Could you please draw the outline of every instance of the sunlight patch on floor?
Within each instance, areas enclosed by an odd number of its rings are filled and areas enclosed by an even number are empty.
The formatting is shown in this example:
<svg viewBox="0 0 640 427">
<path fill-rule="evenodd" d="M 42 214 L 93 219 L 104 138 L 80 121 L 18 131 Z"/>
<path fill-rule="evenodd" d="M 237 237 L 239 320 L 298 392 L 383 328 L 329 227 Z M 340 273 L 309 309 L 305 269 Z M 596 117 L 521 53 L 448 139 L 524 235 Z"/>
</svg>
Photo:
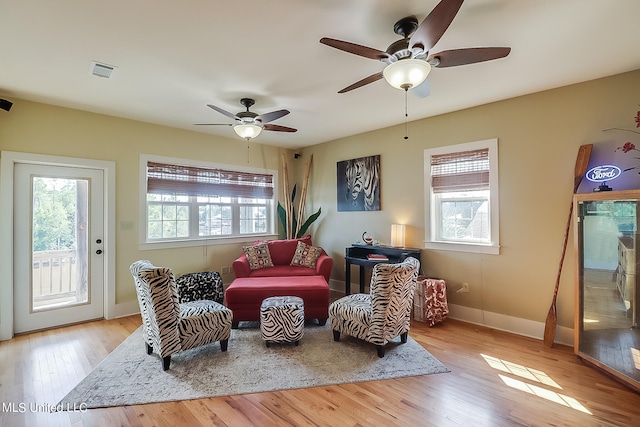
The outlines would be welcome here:
<svg viewBox="0 0 640 427">
<path fill-rule="evenodd" d="M 528 384 L 522 381 L 499 374 L 499 376 L 506 385 L 514 388 L 543 398 L 550 401 L 572 408 L 590 415 L 593 414 L 574 398 L 560 394 L 554 391 L 545 389 L 532 384 Z"/>
<path fill-rule="evenodd" d="M 584 413 L 592 415 L 590 411 L 574 398 L 564 395 L 552 390 L 534 384 L 530 384 L 520 379 L 510 377 L 499 373 L 498 375 L 505 385 L 524 392 L 541 397 L 552 402 L 575 409 Z M 481 355 L 489 366 L 500 371 L 517 376 L 527 381 L 531 381 L 536 382 L 542 385 L 562 389 L 562 387 L 558 384 L 544 372 L 518 364 L 483 354 Z M 640 350 L 633 354 L 637 357 L 640 365 Z"/>
<path fill-rule="evenodd" d="M 560 389 L 562 388 L 543 371 L 541 371 L 526 367 L 522 365 L 506 361 L 488 355 L 480 354 L 492 368 L 505 372 L 513 374 L 525 379 L 537 382 Z"/>
</svg>

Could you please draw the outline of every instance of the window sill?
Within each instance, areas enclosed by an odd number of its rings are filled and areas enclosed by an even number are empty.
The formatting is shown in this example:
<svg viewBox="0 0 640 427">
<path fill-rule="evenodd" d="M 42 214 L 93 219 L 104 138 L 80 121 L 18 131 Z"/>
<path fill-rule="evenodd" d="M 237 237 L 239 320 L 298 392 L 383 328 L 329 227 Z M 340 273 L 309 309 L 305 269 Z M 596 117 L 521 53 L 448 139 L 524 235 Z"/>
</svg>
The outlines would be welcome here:
<svg viewBox="0 0 640 427">
<path fill-rule="evenodd" d="M 488 254 L 499 255 L 500 251 L 500 245 L 465 243 L 439 242 L 426 241 L 423 246 L 427 249 L 442 250 L 462 252 Z"/>
<path fill-rule="evenodd" d="M 145 242 L 139 244 L 139 250 L 150 250 L 200 246 L 210 246 L 230 244 L 253 244 L 254 241 L 259 240 L 268 240 L 277 239 L 278 235 L 267 234 L 269 235 L 255 235 L 239 236 L 215 238 L 191 239 L 153 242 Z"/>
</svg>

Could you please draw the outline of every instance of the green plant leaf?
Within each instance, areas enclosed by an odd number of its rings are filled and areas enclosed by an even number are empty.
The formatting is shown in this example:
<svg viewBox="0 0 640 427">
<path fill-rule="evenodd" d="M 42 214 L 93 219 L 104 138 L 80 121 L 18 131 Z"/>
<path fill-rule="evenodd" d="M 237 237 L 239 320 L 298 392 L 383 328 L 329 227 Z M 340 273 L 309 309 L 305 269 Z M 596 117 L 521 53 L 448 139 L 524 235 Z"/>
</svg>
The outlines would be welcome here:
<svg viewBox="0 0 640 427">
<path fill-rule="evenodd" d="M 317 220 L 321 213 L 321 208 L 319 208 L 317 212 L 307 218 L 307 219 L 303 224 L 297 234 L 296 238 L 300 238 L 305 236 L 308 229 L 313 222 Z"/>
<path fill-rule="evenodd" d="M 304 237 L 312 223 L 317 220 L 321 213 L 321 208 L 319 208 L 318 211 L 309 217 L 307 219 L 302 225 L 295 237 L 296 238 Z M 277 210 L 277 214 L 286 239 L 288 236 L 286 235 L 287 231 L 286 227 L 287 221 L 287 213 L 284 207 L 278 201 Z M 295 208 L 292 212 L 292 216 L 291 220 L 293 230 L 296 230 L 298 222 L 298 218 L 296 217 Z M 291 195 L 291 204 L 293 205 L 295 199 L 297 184 L 294 185 Z"/>
<path fill-rule="evenodd" d="M 286 238 L 286 212 L 283 206 L 278 201 L 277 211 L 278 217 Z"/>
<path fill-rule="evenodd" d="M 297 220 L 295 212 L 295 210 L 293 210 L 292 213 L 292 233 L 294 233 L 297 228 Z"/>
</svg>

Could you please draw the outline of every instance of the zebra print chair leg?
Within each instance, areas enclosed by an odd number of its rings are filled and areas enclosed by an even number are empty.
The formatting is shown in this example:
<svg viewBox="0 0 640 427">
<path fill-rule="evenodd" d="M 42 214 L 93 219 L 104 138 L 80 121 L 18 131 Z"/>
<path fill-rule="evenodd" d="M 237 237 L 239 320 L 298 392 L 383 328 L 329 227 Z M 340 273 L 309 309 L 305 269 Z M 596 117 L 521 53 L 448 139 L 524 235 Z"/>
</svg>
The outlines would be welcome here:
<svg viewBox="0 0 640 427">
<path fill-rule="evenodd" d="M 145 342 L 146 349 L 147 355 L 153 354 L 152 353 L 153 351 L 153 347 L 147 343 Z"/>
<path fill-rule="evenodd" d="M 163 365 L 163 369 L 164 371 L 168 370 L 170 366 L 171 357 L 170 355 L 168 356 L 164 356 L 166 357 L 162 358 Z"/>
</svg>

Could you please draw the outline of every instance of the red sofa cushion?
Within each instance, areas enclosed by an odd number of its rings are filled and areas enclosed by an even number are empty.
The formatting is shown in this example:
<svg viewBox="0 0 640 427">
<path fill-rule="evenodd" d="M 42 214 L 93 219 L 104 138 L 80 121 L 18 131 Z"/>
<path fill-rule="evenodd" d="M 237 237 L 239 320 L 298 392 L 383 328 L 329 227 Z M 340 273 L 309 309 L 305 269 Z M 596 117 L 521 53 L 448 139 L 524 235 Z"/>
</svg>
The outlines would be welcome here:
<svg viewBox="0 0 640 427">
<path fill-rule="evenodd" d="M 292 276 L 308 276 L 317 275 L 317 270 L 306 267 L 286 265 L 279 265 L 277 264 L 272 267 L 268 267 L 254 270 L 252 270 L 250 277 L 269 277 Z"/>
<path fill-rule="evenodd" d="M 321 276 L 316 276 L 300 279 L 296 277 L 281 277 L 245 278 L 235 279 L 227 288 L 226 293 L 231 295 L 231 302 L 261 301 L 270 296 L 281 296 L 292 295 L 297 296 L 296 293 L 309 293 L 313 295 L 319 294 L 323 301 L 327 298 L 328 302 L 329 289 L 327 284 Z M 288 294 L 281 292 L 289 292 Z"/>
<path fill-rule="evenodd" d="M 302 238 L 285 240 L 273 240 L 267 242 L 272 261 L 275 266 L 282 265 L 289 265 L 295 253 L 297 247 L 297 243 L 300 241 L 308 245 L 312 246 L 311 236 L 308 235 Z"/>
<path fill-rule="evenodd" d="M 274 296 L 297 296 L 304 300 L 305 319 L 313 319 L 326 320 L 328 316 L 328 308 L 330 301 L 330 291 L 327 283 L 322 276 L 261 277 L 239 278 L 234 280 L 225 291 L 225 305 L 233 311 L 233 322 L 248 321 L 260 321 L 260 308 L 262 301 L 266 298 Z"/>
</svg>

